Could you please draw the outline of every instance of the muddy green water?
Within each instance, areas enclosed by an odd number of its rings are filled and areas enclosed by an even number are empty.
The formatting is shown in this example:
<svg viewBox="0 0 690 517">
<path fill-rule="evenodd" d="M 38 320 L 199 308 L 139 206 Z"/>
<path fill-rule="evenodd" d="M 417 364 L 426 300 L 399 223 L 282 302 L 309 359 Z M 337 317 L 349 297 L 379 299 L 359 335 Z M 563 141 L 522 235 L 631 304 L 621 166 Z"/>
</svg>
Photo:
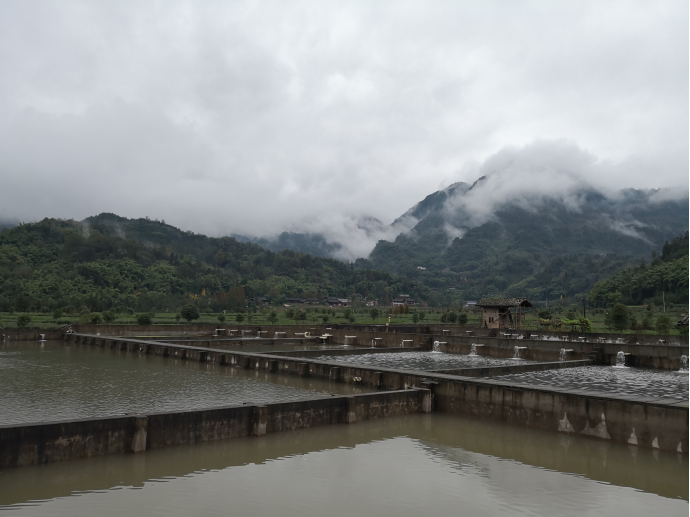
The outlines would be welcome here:
<svg viewBox="0 0 690 517">
<path fill-rule="evenodd" d="M 342 383 L 330 383 L 326 380 L 287 376 L 208 363 L 122 351 L 84 345 L 49 341 L 44 343 L 30 342 L 0 342 L 0 425 L 120 415 L 128 413 L 164 412 L 247 403 L 263 403 L 296 400 L 327 394 L 348 394 L 372 391 Z"/>
<path fill-rule="evenodd" d="M 149 451 L 144 454 L 103 457 L 0 471 L 0 504 L 5 505 L 3 515 L 42 516 L 200 515 L 365 516 L 440 516 L 547 515 L 552 516 L 621 515 L 626 517 L 688 515 L 688 469 L 687 456 L 633 448 L 575 437 L 570 437 L 437 414 L 431 414 L 309 429 L 254 438 L 238 439 Z"/>
</svg>

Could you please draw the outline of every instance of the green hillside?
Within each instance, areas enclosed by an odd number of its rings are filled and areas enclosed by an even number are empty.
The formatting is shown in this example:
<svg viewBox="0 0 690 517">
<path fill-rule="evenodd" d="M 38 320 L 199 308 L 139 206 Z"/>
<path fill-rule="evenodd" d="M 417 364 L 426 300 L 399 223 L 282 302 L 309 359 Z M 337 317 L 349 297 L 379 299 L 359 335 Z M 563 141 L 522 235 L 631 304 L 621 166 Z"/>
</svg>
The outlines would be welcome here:
<svg viewBox="0 0 690 517">
<path fill-rule="evenodd" d="M 595 306 L 602 307 L 609 306 L 619 302 L 630 305 L 650 304 L 661 305 L 663 301 L 667 303 L 687 304 L 689 293 L 688 287 L 689 271 L 688 250 L 689 244 L 688 231 L 685 234 L 665 243 L 660 256 L 654 255 L 651 265 L 647 265 L 644 261 L 636 267 L 628 268 L 609 278 L 596 283 L 589 294 L 590 303 Z"/>
<path fill-rule="evenodd" d="M 94 312 L 115 308 L 128 308 L 138 311 L 167 308 L 173 309 L 193 300 L 201 307 L 233 311 L 244 307 L 251 298 L 265 297 L 272 303 L 281 303 L 288 297 L 317 298 L 325 295 L 345 297 L 355 292 L 365 296 L 385 299 L 391 292 L 395 297 L 401 292 L 423 297 L 425 288 L 385 272 L 358 270 L 342 262 L 289 251 L 274 253 L 250 243 L 242 243 L 230 237 L 212 238 L 180 230 L 164 223 L 147 219 L 130 220 L 110 214 L 102 214 L 82 222 L 49 219 L 2 230 L 0 234 L 0 312 L 19 311 L 85 306 Z"/>
<path fill-rule="evenodd" d="M 688 199 L 662 199 L 656 191 L 623 190 L 612 198 L 590 188 L 571 193 L 571 201 L 542 196 L 526 199 L 507 200 L 495 206 L 489 215 L 477 221 L 476 200 L 491 193 L 472 194 L 483 185 L 481 178 L 473 185 L 458 183 L 429 196 L 405 214 L 418 222 L 410 232 L 402 233 L 392 242 L 380 241 L 367 260 L 357 260 L 357 266 L 382 269 L 408 277 L 445 292 L 452 292 L 454 298 L 475 299 L 491 295 L 524 296 L 537 300 L 584 296 L 597 282 L 639 262 L 668 239 L 688 229 Z M 464 202 L 474 194 L 474 204 Z"/>
</svg>

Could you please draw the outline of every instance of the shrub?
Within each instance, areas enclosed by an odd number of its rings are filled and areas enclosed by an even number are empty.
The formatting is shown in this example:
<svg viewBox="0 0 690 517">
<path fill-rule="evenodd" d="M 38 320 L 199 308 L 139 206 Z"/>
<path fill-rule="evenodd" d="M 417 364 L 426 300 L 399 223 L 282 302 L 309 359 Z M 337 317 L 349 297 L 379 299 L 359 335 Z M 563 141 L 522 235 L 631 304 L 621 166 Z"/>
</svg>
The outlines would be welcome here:
<svg viewBox="0 0 690 517">
<path fill-rule="evenodd" d="M 112 310 L 106 311 L 108 312 L 103 313 L 103 319 L 106 324 L 110 324 L 115 321 L 117 317 L 116 313 Z"/>
<path fill-rule="evenodd" d="M 616 303 L 610 313 L 610 319 L 611 325 L 613 329 L 619 332 L 626 330 L 629 326 L 630 322 L 630 312 L 627 306 L 626 306 L 621 303 Z"/>
<path fill-rule="evenodd" d="M 238 323 L 242 323 L 244 320 L 244 314 L 240 313 L 238 313 L 235 317 L 235 321 Z"/>
<path fill-rule="evenodd" d="M 462 325 L 463 325 L 467 324 L 468 320 L 468 315 L 464 312 L 463 312 L 459 314 L 458 319 L 458 323 Z"/>
<path fill-rule="evenodd" d="M 138 325 L 148 325 L 152 324 L 152 317 L 150 313 L 142 313 L 135 316 Z"/>
<path fill-rule="evenodd" d="M 179 325 L 180 318 L 181 320 L 181 315 L 179 314 L 175 314 L 174 318 L 177 325 L 178 323 Z"/>
<path fill-rule="evenodd" d="M 268 314 L 267 319 L 271 324 L 275 324 L 278 320 L 278 316 L 276 312 L 277 311 L 272 311 Z"/>
<path fill-rule="evenodd" d="M 548 309 L 544 308 L 546 309 L 543 309 L 539 310 L 538 315 L 539 318 L 545 320 L 550 320 L 552 317 L 552 312 Z"/>
<path fill-rule="evenodd" d="M 655 325 L 657 332 L 665 334 L 668 333 L 671 324 L 670 319 L 666 314 L 660 314 L 657 318 Z"/>
<path fill-rule="evenodd" d="M 96 313 L 91 313 L 89 317 L 89 321 L 93 324 L 99 324 L 102 322 L 103 318 L 101 313 L 95 312 Z"/>
<path fill-rule="evenodd" d="M 372 308 L 369 312 L 370 317 L 371 317 L 373 322 L 375 322 L 378 317 L 379 317 L 380 313 L 378 309 L 376 308 Z"/>
<path fill-rule="evenodd" d="M 192 304 L 188 304 L 180 308 L 180 313 L 181 317 L 185 319 L 188 323 L 194 320 L 199 319 L 200 315 L 198 308 Z"/>
<path fill-rule="evenodd" d="M 57 321 L 58 320 L 63 317 L 63 310 L 59 308 L 58 308 L 53 311 L 53 320 Z"/>
<path fill-rule="evenodd" d="M 225 315 L 221 314 L 217 317 L 217 319 L 220 323 L 224 323 L 226 319 Z"/>
<path fill-rule="evenodd" d="M 22 328 L 27 327 L 32 320 L 31 316 L 27 314 L 22 314 L 18 316 L 16 320 L 16 324 L 18 328 Z"/>
</svg>

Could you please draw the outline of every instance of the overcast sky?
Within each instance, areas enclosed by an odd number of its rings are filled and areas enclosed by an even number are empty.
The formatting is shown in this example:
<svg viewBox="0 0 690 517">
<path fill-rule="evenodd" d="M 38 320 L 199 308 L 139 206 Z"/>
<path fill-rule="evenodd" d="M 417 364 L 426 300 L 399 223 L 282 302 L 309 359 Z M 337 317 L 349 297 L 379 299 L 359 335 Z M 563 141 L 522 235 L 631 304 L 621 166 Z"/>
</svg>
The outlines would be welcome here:
<svg viewBox="0 0 690 517">
<path fill-rule="evenodd" d="M 35 221 L 44 217 L 81 218 L 103 212 L 162 219 L 182 228 L 214 235 L 234 232 L 266 236 L 289 228 L 346 232 L 352 218 L 368 214 L 389 223 L 426 195 L 455 181 L 471 181 L 497 157 L 550 148 L 569 150 L 548 158 L 557 172 L 604 187 L 688 187 L 688 1 L 552 1 L 342 2 L 84 1 L 0 1 L 0 217 Z M 521 167 L 516 180 L 528 181 L 529 167 Z"/>
</svg>

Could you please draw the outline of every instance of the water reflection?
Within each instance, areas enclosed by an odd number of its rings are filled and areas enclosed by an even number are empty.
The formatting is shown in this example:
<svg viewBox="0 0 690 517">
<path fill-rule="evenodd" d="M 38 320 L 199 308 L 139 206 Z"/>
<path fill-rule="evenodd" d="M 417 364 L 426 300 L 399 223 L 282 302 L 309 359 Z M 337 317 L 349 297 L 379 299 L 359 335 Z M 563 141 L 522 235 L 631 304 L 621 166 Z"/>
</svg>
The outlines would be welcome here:
<svg viewBox="0 0 690 517">
<path fill-rule="evenodd" d="M 665 515 L 687 515 L 688 483 L 687 456 L 645 450 L 528 430 L 488 422 L 431 414 L 302 430 L 272 435 L 155 450 L 142 455 L 112 456 L 0 471 L 0 505 L 39 501 L 21 509 L 21 515 L 118 515 L 129 512 L 142 515 L 268 514 L 273 511 L 282 515 L 384 515 L 454 514 L 470 515 L 525 514 L 544 515 L 623 514 L 629 517 L 656 512 Z"/>
</svg>

